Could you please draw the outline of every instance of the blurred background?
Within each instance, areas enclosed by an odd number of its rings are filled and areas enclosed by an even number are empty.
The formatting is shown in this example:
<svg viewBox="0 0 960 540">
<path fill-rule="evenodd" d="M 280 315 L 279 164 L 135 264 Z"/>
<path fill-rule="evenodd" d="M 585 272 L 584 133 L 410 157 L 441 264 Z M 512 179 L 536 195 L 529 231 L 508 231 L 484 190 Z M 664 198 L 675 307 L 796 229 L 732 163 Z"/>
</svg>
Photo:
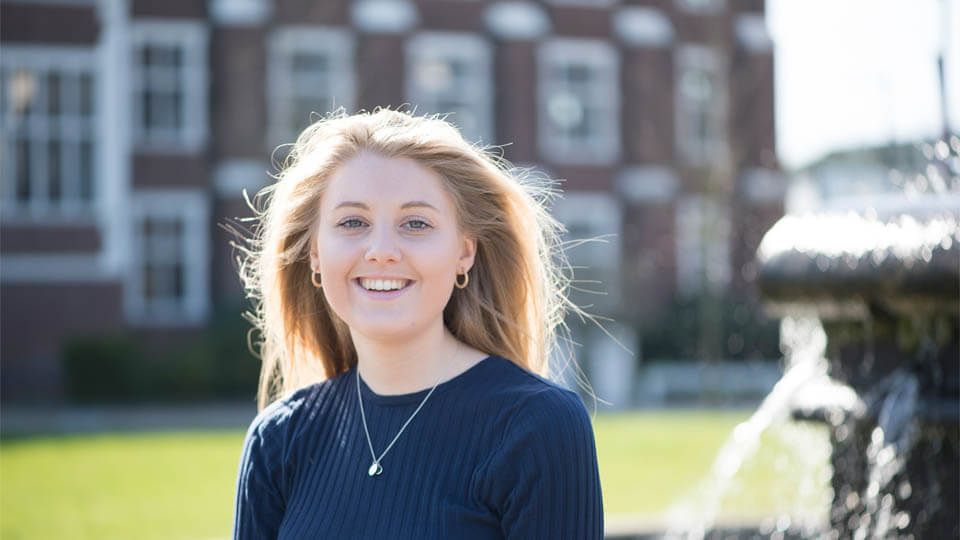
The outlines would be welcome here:
<svg viewBox="0 0 960 540">
<path fill-rule="evenodd" d="M 956 195 L 957 182 L 937 184 L 927 174 L 930 161 L 955 159 L 960 148 L 960 68 L 960 1 L 772 0 L 206 0 L 5 0 L 0 8 L 0 75 L 2 122 L 0 208 L 0 424 L 3 429 L 1 531 L 5 538 L 75 537 L 214 538 L 229 534 L 232 489 L 244 428 L 254 416 L 258 361 L 248 352 L 244 300 L 227 226 L 251 215 L 242 198 L 269 184 L 285 145 L 316 118 L 341 107 L 350 112 L 382 106 L 445 114 L 472 142 L 500 146 L 511 163 L 563 181 L 553 212 L 567 227 L 575 279 L 574 301 L 602 320 L 602 327 L 571 318 L 572 350 L 596 397 L 598 441 L 609 523 L 626 531 L 662 529 L 662 511 L 696 488 L 732 428 L 750 418 L 786 370 L 779 317 L 765 309 L 757 288 L 757 250 L 765 233 L 783 216 L 933 191 Z M 792 435 L 757 435 L 773 448 L 759 457 L 721 518 L 786 531 L 798 518 L 822 523 L 830 498 L 827 435 L 813 426 L 784 426 Z M 120 514 L 137 517 L 139 529 L 116 528 Z M 32 496 L 45 498 L 46 518 L 32 509 Z M 132 470 L 153 474 L 123 487 Z M 35 473 L 67 467 L 44 482 Z M 162 509 L 180 517 L 170 526 Z M 810 484 L 798 500 L 801 476 Z"/>
</svg>

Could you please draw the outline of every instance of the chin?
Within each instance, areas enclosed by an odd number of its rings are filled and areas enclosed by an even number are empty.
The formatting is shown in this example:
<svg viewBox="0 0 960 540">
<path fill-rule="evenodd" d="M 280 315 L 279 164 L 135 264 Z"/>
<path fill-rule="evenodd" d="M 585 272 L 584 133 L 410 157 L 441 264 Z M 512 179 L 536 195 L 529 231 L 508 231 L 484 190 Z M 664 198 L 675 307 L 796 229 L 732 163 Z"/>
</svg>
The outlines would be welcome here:
<svg viewBox="0 0 960 540">
<path fill-rule="evenodd" d="M 396 317 L 389 320 L 369 321 L 355 321 L 355 324 L 349 324 L 351 329 L 369 339 L 381 341 L 391 341 L 400 340 L 414 336 L 424 331 L 423 325 L 411 324 L 409 318 L 400 317 Z"/>
</svg>

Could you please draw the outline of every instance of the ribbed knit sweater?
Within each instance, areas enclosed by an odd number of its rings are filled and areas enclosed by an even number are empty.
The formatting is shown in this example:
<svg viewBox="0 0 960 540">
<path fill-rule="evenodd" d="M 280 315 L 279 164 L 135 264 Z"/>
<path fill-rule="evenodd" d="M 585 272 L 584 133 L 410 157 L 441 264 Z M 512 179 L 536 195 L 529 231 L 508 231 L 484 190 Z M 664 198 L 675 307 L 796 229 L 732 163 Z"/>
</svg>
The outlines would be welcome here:
<svg viewBox="0 0 960 540">
<path fill-rule="evenodd" d="M 496 539 L 600 540 L 603 535 L 602 501 L 593 434 L 589 416 L 578 395 L 530 373 L 502 357 L 490 356 L 451 380 L 440 384 L 382 461 L 382 475 L 368 476 L 372 460 L 361 420 L 354 369 L 323 382 L 311 385 L 269 405 L 254 419 L 246 435 L 239 468 L 233 530 L 233 539 L 449 539 L 453 540 Z M 429 391 L 400 395 L 377 395 L 361 380 L 360 389 L 373 448 L 379 456 Z"/>
</svg>

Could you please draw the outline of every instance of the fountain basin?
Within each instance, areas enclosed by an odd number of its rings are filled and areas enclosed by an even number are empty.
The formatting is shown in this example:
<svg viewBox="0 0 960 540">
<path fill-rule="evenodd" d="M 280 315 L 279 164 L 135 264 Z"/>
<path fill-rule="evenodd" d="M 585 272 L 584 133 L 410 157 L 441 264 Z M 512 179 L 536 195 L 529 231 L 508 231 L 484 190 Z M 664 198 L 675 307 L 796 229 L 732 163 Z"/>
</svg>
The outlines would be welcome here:
<svg viewBox="0 0 960 540">
<path fill-rule="evenodd" d="M 768 308 L 777 315 L 811 315 L 820 319 L 827 337 L 828 378 L 803 391 L 794 406 L 793 417 L 828 423 L 831 433 L 834 499 L 831 510 L 832 537 L 953 538 L 960 536 L 960 521 L 956 510 L 960 505 L 960 427 L 960 196 L 952 194 L 885 201 L 871 206 L 782 218 L 765 236 L 758 250 L 758 286 Z"/>
</svg>

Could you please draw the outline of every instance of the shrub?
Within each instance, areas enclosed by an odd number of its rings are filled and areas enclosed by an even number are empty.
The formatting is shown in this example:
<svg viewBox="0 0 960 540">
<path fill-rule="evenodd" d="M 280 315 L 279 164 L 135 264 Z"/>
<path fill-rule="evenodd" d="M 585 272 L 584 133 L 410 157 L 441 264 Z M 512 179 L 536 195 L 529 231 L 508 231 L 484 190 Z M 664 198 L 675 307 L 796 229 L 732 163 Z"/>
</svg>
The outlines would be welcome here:
<svg viewBox="0 0 960 540">
<path fill-rule="evenodd" d="M 186 338 L 173 336 L 168 343 L 158 346 L 149 346 L 131 330 L 114 334 L 80 336 L 65 343 L 61 357 L 66 397 L 75 403 L 129 403 L 199 401 L 233 399 L 252 399 L 255 394 L 259 372 L 259 361 L 247 350 L 246 339 L 247 325 L 235 310 L 232 314 L 214 318 L 212 323 L 197 336 Z"/>
</svg>

